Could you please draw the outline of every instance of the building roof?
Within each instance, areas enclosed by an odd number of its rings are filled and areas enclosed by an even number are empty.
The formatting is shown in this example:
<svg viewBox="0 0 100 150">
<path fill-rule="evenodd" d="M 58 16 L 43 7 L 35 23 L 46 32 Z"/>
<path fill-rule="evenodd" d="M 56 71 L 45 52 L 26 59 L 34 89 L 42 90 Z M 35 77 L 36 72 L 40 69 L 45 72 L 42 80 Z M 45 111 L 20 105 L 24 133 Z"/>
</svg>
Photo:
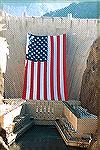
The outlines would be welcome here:
<svg viewBox="0 0 100 150">
<path fill-rule="evenodd" d="M 63 104 L 67 107 L 68 107 L 69 110 L 78 118 L 97 118 L 97 116 L 92 114 L 87 111 L 88 110 L 84 108 L 76 103 L 75 104 L 75 100 L 74 99 L 72 104 L 72 101 L 67 102 L 63 102 Z"/>
</svg>

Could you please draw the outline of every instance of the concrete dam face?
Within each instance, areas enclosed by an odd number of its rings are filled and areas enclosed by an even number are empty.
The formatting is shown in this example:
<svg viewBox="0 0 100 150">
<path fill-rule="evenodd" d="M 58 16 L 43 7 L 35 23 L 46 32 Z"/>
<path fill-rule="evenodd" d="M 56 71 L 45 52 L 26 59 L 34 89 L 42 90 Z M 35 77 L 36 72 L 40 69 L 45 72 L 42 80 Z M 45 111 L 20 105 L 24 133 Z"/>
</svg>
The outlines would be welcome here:
<svg viewBox="0 0 100 150">
<path fill-rule="evenodd" d="M 4 23 L 7 29 L 7 30 L 3 31 L 2 33 L 3 37 L 5 37 L 9 45 L 9 58 L 7 62 L 7 66 L 5 76 L 4 75 L 5 81 L 5 98 L 18 98 L 22 97 L 22 93 L 24 77 L 24 73 L 25 53 L 26 45 L 27 33 L 30 32 L 35 35 L 54 35 L 66 33 L 67 35 L 67 61 L 66 59 L 67 67 L 67 77 L 68 91 L 69 99 L 79 99 L 79 97 L 81 86 L 82 76 L 85 69 L 87 60 L 90 50 L 91 44 L 92 46 L 93 41 L 95 41 L 97 37 L 97 20 L 75 19 L 69 20 L 71 19 L 63 18 L 56 18 L 36 17 L 21 17 L 5 16 L 5 17 L 2 22 Z"/>
</svg>

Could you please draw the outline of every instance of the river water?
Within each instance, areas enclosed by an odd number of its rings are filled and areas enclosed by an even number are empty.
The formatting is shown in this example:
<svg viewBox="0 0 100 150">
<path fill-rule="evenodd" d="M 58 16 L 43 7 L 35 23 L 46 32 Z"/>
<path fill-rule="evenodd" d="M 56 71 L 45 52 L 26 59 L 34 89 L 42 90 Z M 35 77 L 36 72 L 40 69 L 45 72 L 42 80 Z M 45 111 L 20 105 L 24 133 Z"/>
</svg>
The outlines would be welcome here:
<svg viewBox="0 0 100 150">
<path fill-rule="evenodd" d="M 85 150 L 83 149 L 77 148 L 66 146 L 59 133 L 55 127 L 53 126 L 43 126 L 35 125 L 33 126 L 18 139 L 10 146 L 10 150 Z"/>
</svg>

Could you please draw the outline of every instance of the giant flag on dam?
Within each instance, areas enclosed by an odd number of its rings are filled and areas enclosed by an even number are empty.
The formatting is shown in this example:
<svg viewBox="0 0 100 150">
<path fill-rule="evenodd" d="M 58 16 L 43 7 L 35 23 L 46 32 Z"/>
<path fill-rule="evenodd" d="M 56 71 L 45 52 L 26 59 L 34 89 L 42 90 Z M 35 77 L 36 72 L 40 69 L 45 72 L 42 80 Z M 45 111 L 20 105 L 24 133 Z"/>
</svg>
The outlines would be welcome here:
<svg viewBox="0 0 100 150">
<path fill-rule="evenodd" d="M 24 99 L 43 100 L 61 100 L 63 101 L 68 100 L 67 80 L 66 69 L 66 51 L 67 47 L 66 38 L 66 34 L 54 36 L 38 36 L 27 33 L 26 55 L 25 66 L 24 78 L 24 82 L 22 98 Z"/>
</svg>

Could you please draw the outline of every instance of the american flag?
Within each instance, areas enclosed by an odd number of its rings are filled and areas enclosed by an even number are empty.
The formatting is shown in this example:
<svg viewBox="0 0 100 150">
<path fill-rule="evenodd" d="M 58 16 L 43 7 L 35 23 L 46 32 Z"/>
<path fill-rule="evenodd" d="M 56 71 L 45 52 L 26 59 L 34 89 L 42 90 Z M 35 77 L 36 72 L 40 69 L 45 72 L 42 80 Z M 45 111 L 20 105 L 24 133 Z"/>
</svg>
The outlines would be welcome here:
<svg viewBox="0 0 100 150">
<path fill-rule="evenodd" d="M 23 93 L 22 97 L 23 99 L 44 100 L 61 100 L 63 101 L 68 100 L 67 80 L 66 69 L 66 53 L 67 47 L 66 38 L 66 34 L 54 36 L 38 36 L 31 34 L 28 33 L 27 36 L 26 54 L 25 67 L 24 80 Z"/>
</svg>

